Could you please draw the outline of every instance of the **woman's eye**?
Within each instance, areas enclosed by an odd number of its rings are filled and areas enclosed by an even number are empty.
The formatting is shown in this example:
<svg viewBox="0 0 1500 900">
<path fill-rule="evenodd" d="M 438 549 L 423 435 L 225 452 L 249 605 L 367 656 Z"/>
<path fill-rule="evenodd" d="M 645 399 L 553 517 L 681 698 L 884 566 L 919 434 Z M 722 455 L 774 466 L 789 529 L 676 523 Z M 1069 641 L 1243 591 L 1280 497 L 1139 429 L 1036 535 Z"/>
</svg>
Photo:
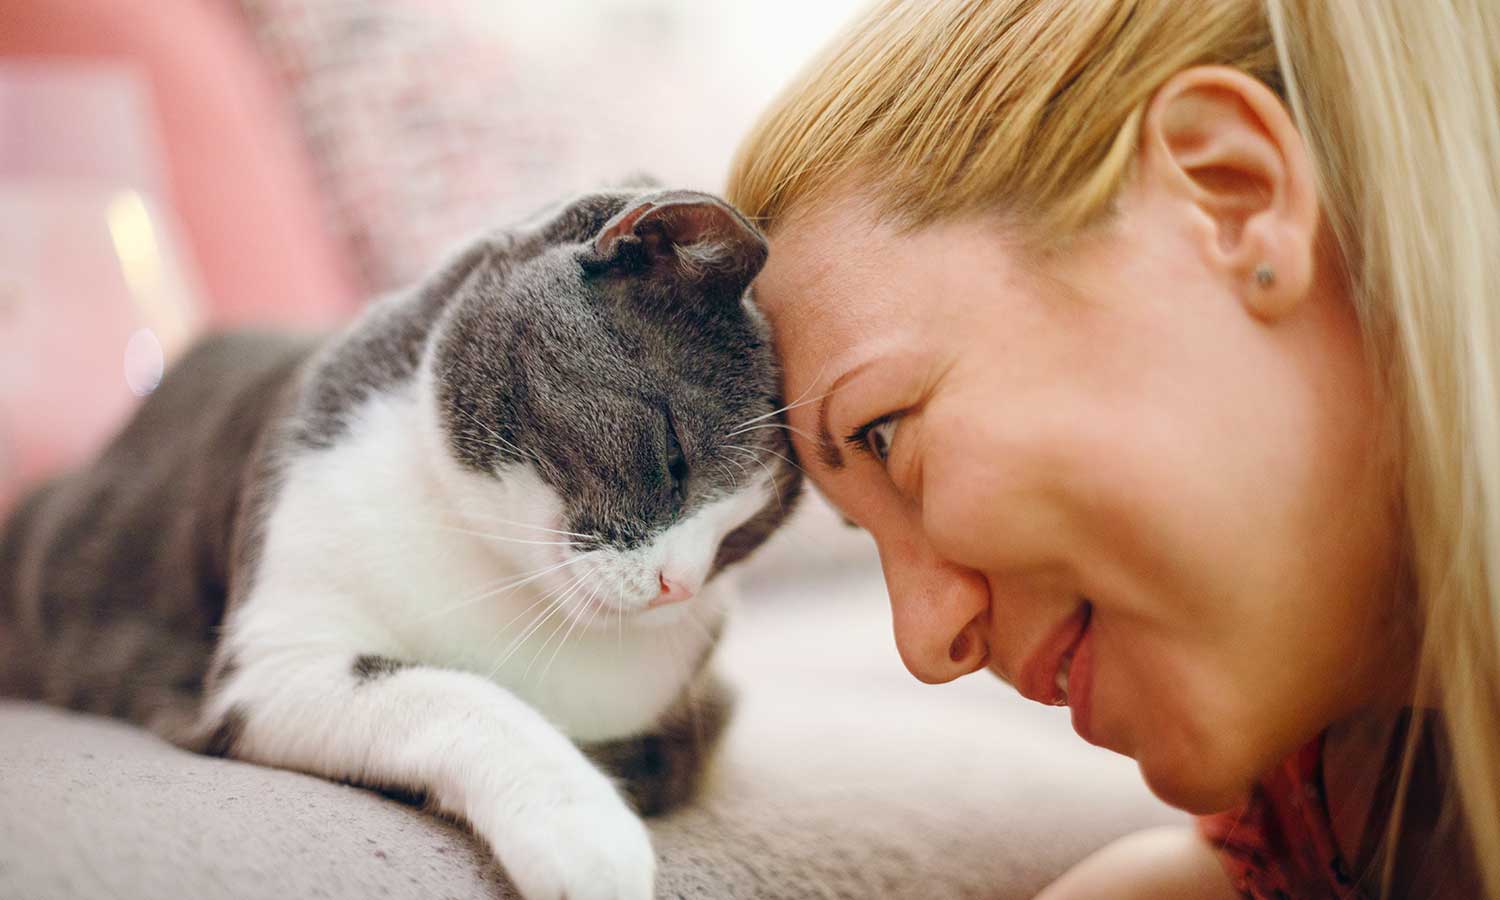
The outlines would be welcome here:
<svg viewBox="0 0 1500 900">
<path fill-rule="evenodd" d="M 871 453 L 879 460 L 883 462 L 887 460 L 896 429 L 897 421 L 892 417 L 872 426 L 865 437 Z"/>
<path fill-rule="evenodd" d="M 889 414 L 859 427 L 845 438 L 845 443 L 858 452 L 866 454 L 878 461 L 883 463 L 888 459 L 899 419 L 899 414 Z"/>
</svg>

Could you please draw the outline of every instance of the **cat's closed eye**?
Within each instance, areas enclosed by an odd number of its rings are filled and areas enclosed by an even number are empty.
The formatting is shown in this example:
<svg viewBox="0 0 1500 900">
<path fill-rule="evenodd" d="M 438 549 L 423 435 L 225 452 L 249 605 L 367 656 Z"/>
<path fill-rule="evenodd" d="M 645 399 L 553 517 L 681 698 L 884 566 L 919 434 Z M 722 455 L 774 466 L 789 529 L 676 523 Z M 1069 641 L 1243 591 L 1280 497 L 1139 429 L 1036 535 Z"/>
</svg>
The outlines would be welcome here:
<svg viewBox="0 0 1500 900">
<path fill-rule="evenodd" d="M 683 502 L 686 492 L 686 483 L 691 470 L 678 435 L 676 422 L 668 409 L 666 416 L 666 438 L 667 446 L 666 465 L 674 501 L 678 506 Z"/>
</svg>

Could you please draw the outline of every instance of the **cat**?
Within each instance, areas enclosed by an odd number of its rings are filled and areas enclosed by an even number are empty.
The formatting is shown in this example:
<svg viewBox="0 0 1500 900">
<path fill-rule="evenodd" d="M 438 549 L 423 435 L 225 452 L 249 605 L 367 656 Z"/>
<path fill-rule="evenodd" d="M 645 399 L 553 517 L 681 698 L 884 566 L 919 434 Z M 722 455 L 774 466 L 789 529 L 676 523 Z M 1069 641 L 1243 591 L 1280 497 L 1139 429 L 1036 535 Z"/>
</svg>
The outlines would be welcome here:
<svg viewBox="0 0 1500 900">
<path fill-rule="evenodd" d="M 235 334 L 210 338 L 189 352 L 93 465 L 42 487 L 17 508 L 0 537 L 0 692 L 132 720 L 187 748 L 423 798 L 433 811 L 464 821 L 484 840 L 527 900 L 651 897 L 656 860 L 641 818 L 687 799 L 728 714 L 730 694 L 708 665 L 732 595 L 720 572 L 758 547 L 790 511 L 801 484 L 780 417 L 779 365 L 749 287 L 769 252 L 761 234 L 723 200 L 693 192 L 627 189 L 596 192 L 470 243 L 416 287 L 379 301 L 335 337 Z"/>
</svg>

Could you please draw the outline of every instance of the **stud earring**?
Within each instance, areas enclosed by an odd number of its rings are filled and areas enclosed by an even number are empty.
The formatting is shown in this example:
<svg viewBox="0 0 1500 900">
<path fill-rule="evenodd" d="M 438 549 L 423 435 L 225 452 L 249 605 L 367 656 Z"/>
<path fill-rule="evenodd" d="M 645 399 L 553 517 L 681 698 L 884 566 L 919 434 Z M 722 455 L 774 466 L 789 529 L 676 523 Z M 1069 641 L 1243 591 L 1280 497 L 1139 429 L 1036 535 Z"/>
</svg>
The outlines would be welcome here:
<svg viewBox="0 0 1500 900">
<path fill-rule="evenodd" d="M 1261 288 L 1269 288 L 1275 283 L 1275 276 L 1274 271 L 1268 264 L 1262 263 L 1255 268 L 1253 275 L 1254 279 L 1257 285 Z"/>
</svg>

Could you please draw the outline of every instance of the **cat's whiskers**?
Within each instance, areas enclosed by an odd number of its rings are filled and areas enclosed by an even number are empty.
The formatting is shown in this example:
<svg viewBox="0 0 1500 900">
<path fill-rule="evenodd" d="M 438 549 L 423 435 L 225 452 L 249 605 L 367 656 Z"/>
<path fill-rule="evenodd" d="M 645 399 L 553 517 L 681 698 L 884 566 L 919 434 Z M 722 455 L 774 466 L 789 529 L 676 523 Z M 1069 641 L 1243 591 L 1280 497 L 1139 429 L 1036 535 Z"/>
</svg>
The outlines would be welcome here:
<svg viewBox="0 0 1500 900">
<path fill-rule="evenodd" d="M 407 523 L 408 528 L 413 525 L 439 530 L 465 534 L 485 539 L 524 545 L 567 547 L 572 548 L 583 546 L 581 542 L 570 540 L 557 541 L 547 540 L 536 540 L 509 536 L 490 532 L 445 525 L 420 523 Z"/>
<path fill-rule="evenodd" d="M 760 430 L 780 430 L 797 434 L 810 441 L 815 441 L 807 432 L 784 423 L 760 423 L 730 431 L 725 437 L 730 438 Z"/>
<path fill-rule="evenodd" d="M 587 546 L 583 542 L 570 540 L 540 540 L 460 527 L 437 522 L 409 519 L 405 522 L 385 524 L 385 528 L 392 532 L 402 532 L 408 535 L 450 533 L 467 535 L 490 543 L 529 546 L 556 547 L 568 550 L 581 550 Z M 349 552 L 355 556 L 380 561 L 391 555 L 389 545 L 349 547 Z M 432 552 L 445 552 L 445 548 L 437 547 Z"/>
<path fill-rule="evenodd" d="M 493 679 L 505 666 L 514 655 L 523 647 L 533 634 L 552 618 L 561 607 L 563 600 L 559 598 L 551 603 L 523 633 L 513 640 L 507 647 L 499 661 L 493 666 L 487 677 Z"/>
<path fill-rule="evenodd" d="M 505 446 L 492 442 L 478 435 L 466 434 L 456 434 L 452 436 L 457 440 L 498 452 L 501 456 L 508 457 L 519 453 L 520 458 L 509 464 L 520 464 L 529 463 L 540 467 L 544 465 L 543 460 L 534 453 L 517 448 L 513 445 Z"/>
<path fill-rule="evenodd" d="M 589 543 L 599 543 L 601 539 L 596 535 L 563 530 L 511 519 L 490 512 L 471 509 L 461 504 L 455 505 L 429 498 L 419 501 L 412 497 L 403 498 L 403 506 L 420 506 L 433 515 L 423 524 L 452 526 L 447 520 L 450 513 L 464 519 L 476 519 L 538 532 L 572 538 Z M 389 511 L 385 505 L 366 500 L 362 501 L 349 501 L 346 506 L 382 513 Z"/>
<path fill-rule="evenodd" d="M 785 506 L 781 496 L 781 491 L 776 488 L 777 482 L 775 473 L 765 461 L 752 451 L 738 445 L 724 445 L 726 449 L 739 452 L 749 456 L 756 464 L 760 466 L 767 477 L 777 500 L 778 507 L 784 514 Z"/>
<path fill-rule="evenodd" d="M 507 576 L 495 582 L 491 582 L 479 588 L 477 592 L 454 604 L 432 611 L 425 612 L 408 620 L 405 624 L 412 625 L 455 612 L 482 600 L 512 592 L 549 574 L 569 567 L 582 561 L 583 557 L 573 557 L 568 560 L 524 573 Z"/>
<path fill-rule="evenodd" d="M 536 663 L 559 634 L 563 634 L 563 639 L 558 645 L 559 650 L 568 637 L 581 619 L 581 613 L 575 611 L 570 613 L 565 613 L 561 621 L 555 626 L 553 631 L 538 649 L 524 671 L 522 678 L 523 682 L 529 680 L 529 675 Z M 586 606 L 596 595 L 599 589 L 596 585 L 590 592 L 588 597 L 582 605 Z"/>
<path fill-rule="evenodd" d="M 563 617 L 538 650 L 522 676 L 524 681 L 531 669 L 540 655 L 563 628 L 570 619 L 576 621 L 577 617 L 568 612 L 568 608 L 574 597 L 578 596 L 582 591 L 588 589 L 587 578 L 585 581 L 576 586 L 559 599 L 555 608 L 548 615 L 545 621 L 549 621 L 559 612 L 563 612 Z"/>
<path fill-rule="evenodd" d="M 490 522 L 508 525 L 564 536 L 576 538 L 586 541 L 597 542 L 601 539 L 598 536 L 563 530 L 507 519 L 492 513 L 467 510 L 460 506 L 457 511 L 462 516 L 466 518 L 475 518 Z"/>
<path fill-rule="evenodd" d="M 583 574 L 578 574 L 573 580 L 568 582 L 561 588 L 546 592 L 524 610 L 513 617 L 497 629 L 491 640 L 505 633 L 518 621 L 540 605 L 546 602 L 561 590 L 565 590 L 578 580 L 587 577 Z"/>
<path fill-rule="evenodd" d="M 588 573 L 578 573 L 564 583 L 546 591 L 524 610 L 514 616 L 492 634 L 479 654 L 481 658 L 488 656 L 496 641 L 509 632 L 516 623 L 530 614 L 539 606 L 547 605 L 546 609 L 535 615 L 539 617 L 551 609 L 550 605 L 560 593 L 567 590 L 586 578 Z M 491 678 L 498 669 L 498 666 L 490 674 Z"/>
<path fill-rule="evenodd" d="M 527 640 L 564 608 L 571 597 L 576 594 L 592 575 L 597 571 L 597 567 L 574 581 L 566 591 L 551 603 L 546 611 L 538 616 L 536 621 L 508 645 L 501 660 L 492 669 L 489 676 L 491 678 L 524 646 Z"/>
<path fill-rule="evenodd" d="M 776 457 L 806 476 L 805 470 L 798 464 L 788 457 L 776 451 L 766 448 L 762 448 L 760 452 L 769 454 Z M 764 462 L 754 450 L 739 445 L 731 444 L 721 444 L 720 446 L 741 451 L 749 455 L 758 462 Z"/>
<path fill-rule="evenodd" d="M 502 436 L 487 424 L 462 407 L 455 405 L 453 407 L 466 415 L 476 424 L 482 428 L 503 448 L 523 457 L 541 463 L 533 453 L 516 445 Z"/>
<path fill-rule="evenodd" d="M 536 541 L 487 531 L 480 535 L 478 531 L 466 531 L 445 521 L 451 514 L 465 520 L 480 520 L 470 524 L 488 524 L 503 525 L 576 540 L 554 542 L 560 546 L 580 546 L 597 545 L 603 541 L 598 535 L 570 531 L 512 519 L 490 511 L 473 509 L 463 501 L 455 503 L 425 497 L 419 501 L 414 497 L 406 497 L 403 502 L 407 505 L 420 505 L 433 514 L 433 518 L 424 524 L 434 528 L 443 528 L 514 543 L 533 543 L 544 545 L 552 542 Z M 351 502 L 350 505 L 375 511 L 386 512 L 384 505 L 366 501 L 362 502 Z M 417 524 L 408 519 L 406 525 Z"/>
<path fill-rule="evenodd" d="M 491 520 L 502 525 L 510 525 L 535 531 L 594 541 L 598 541 L 598 535 L 559 529 L 505 518 L 485 511 L 471 510 L 460 505 L 452 505 L 428 497 L 419 501 L 413 496 L 405 496 L 402 500 L 402 507 L 416 507 L 432 516 L 421 519 L 407 519 L 407 523 L 425 523 L 429 525 L 452 525 L 452 518 Z M 345 499 L 343 507 L 373 513 L 389 514 L 391 510 L 388 505 L 366 499 Z"/>
<path fill-rule="evenodd" d="M 738 490 L 742 485 L 748 476 L 748 471 L 738 475 L 721 462 L 716 464 L 716 470 L 723 474 L 733 490 Z"/>
<path fill-rule="evenodd" d="M 594 570 L 575 573 L 562 584 L 556 585 L 541 596 L 538 601 L 548 601 L 549 607 L 584 582 L 592 575 Z M 523 612 L 500 629 L 497 635 L 509 629 L 516 619 L 521 618 L 525 613 Z M 533 602 L 532 609 L 538 604 Z"/>
<path fill-rule="evenodd" d="M 736 466 L 747 480 L 753 476 L 749 469 L 741 462 L 734 457 L 729 456 L 720 457 L 723 462 L 730 463 Z M 740 483 L 736 479 L 736 486 Z"/>
<path fill-rule="evenodd" d="M 810 383 L 808 387 L 799 398 L 773 411 L 759 415 L 733 426 L 732 430 L 753 424 L 811 403 L 817 402 L 828 396 L 827 392 L 817 397 L 808 398 L 807 394 L 811 392 L 813 386 L 820 382 L 827 365 L 826 361 L 824 365 Z"/>
<path fill-rule="evenodd" d="M 573 630 L 581 621 L 581 616 L 574 616 L 574 623 L 558 644 L 547 664 L 543 669 L 538 678 L 538 685 L 543 684 L 552 665 L 572 634 Z M 583 631 L 587 632 L 604 606 L 603 602 L 597 602 L 599 593 L 603 587 L 596 587 L 585 604 L 592 605 L 593 609 L 587 621 L 583 626 Z"/>
<path fill-rule="evenodd" d="M 509 446 L 504 446 L 482 436 L 466 433 L 461 434 L 457 434 L 453 436 L 457 440 L 469 442 L 480 447 L 501 451 L 507 455 L 516 452 Z"/>
</svg>

